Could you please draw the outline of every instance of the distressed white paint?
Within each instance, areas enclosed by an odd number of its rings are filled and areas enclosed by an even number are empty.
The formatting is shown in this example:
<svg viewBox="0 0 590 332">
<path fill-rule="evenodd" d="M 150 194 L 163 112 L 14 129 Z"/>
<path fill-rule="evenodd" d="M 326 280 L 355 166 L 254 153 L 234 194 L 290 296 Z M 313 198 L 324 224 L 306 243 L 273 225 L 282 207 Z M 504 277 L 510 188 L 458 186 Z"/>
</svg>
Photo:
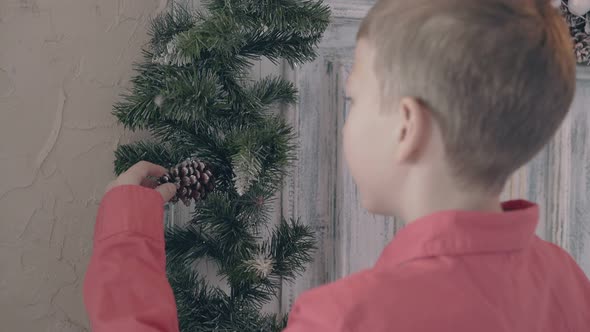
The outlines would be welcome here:
<svg viewBox="0 0 590 332">
<path fill-rule="evenodd" d="M 578 68 L 578 85 L 575 99 L 568 116 L 553 140 L 536 158 L 516 174 L 508 185 L 505 192 L 505 198 L 524 197 L 539 203 L 541 210 L 541 218 L 537 233 L 546 240 L 556 243 L 571 253 L 587 274 L 590 275 L 590 133 L 590 117 L 588 113 L 590 106 L 590 82 L 587 68 Z"/>
</svg>

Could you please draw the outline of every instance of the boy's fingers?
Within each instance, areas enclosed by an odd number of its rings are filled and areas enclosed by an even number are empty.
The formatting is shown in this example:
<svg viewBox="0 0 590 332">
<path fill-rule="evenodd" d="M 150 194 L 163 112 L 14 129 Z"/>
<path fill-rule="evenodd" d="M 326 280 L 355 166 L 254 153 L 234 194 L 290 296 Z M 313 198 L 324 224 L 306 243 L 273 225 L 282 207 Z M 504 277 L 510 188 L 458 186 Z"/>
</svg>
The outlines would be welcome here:
<svg viewBox="0 0 590 332">
<path fill-rule="evenodd" d="M 140 184 L 141 186 L 153 189 L 157 187 L 158 185 L 158 183 L 153 179 L 148 177 L 143 179 Z"/>
<path fill-rule="evenodd" d="M 163 167 L 149 162 L 144 161 L 140 161 L 134 165 L 128 170 L 124 173 L 125 181 L 131 184 L 141 184 L 144 179 L 149 176 L 155 177 L 159 177 L 165 174 L 167 170 Z"/>
<path fill-rule="evenodd" d="M 164 200 L 166 202 L 170 201 L 175 195 L 177 190 L 175 185 L 170 183 L 169 183 L 158 186 L 154 189 L 159 192 Z"/>
<path fill-rule="evenodd" d="M 128 185 L 139 185 L 150 188 L 157 188 L 157 183 L 154 178 L 158 178 L 165 174 L 167 171 L 164 167 L 145 161 L 140 161 L 131 167 L 125 172 L 120 175 L 117 179 L 109 184 L 106 189 L 107 193 L 111 189 L 117 186 Z M 161 189 L 156 189 L 161 193 L 163 198 L 167 201 L 171 199 L 174 195 L 177 188 L 172 184 L 173 190 L 170 196 L 170 188 L 166 185 Z"/>
</svg>

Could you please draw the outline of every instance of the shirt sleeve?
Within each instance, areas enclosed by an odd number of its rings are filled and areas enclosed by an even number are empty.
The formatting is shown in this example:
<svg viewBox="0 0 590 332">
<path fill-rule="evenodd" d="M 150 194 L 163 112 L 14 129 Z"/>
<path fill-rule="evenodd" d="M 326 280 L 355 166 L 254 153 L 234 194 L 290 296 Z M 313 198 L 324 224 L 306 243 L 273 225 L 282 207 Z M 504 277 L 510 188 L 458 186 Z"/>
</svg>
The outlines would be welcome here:
<svg viewBox="0 0 590 332">
<path fill-rule="evenodd" d="M 334 298 L 324 289 L 316 289 L 307 292 L 297 299 L 289 315 L 288 326 L 283 332 L 348 332 L 349 330 L 345 327 L 344 322 L 345 313 L 343 312 L 343 308 L 339 308 L 331 299 Z"/>
<path fill-rule="evenodd" d="M 137 332 L 179 332 L 175 300 L 166 276 L 163 213 L 164 202 L 158 191 L 138 186 L 121 186 L 113 189 L 105 195 L 99 209 L 95 228 L 93 252 L 84 282 L 84 300 L 93 331 L 98 332 L 116 331 Z"/>
</svg>

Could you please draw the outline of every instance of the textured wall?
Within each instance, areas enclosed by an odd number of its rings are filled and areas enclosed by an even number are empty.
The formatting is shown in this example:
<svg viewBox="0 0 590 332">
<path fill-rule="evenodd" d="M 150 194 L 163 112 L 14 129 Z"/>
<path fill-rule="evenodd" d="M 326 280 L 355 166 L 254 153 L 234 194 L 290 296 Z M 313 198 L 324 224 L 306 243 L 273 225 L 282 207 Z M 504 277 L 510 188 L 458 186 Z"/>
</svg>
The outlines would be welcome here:
<svg viewBox="0 0 590 332">
<path fill-rule="evenodd" d="M 0 0 L 0 268 L 0 330 L 13 332 L 48 331 L 87 331 L 87 321 L 82 304 L 81 287 L 91 247 L 91 237 L 97 205 L 107 183 L 112 177 L 112 152 L 118 143 L 126 141 L 110 112 L 113 103 L 124 89 L 131 74 L 131 63 L 140 57 L 139 49 L 146 41 L 146 28 L 149 18 L 166 7 L 167 0 Z"/>
</svg>

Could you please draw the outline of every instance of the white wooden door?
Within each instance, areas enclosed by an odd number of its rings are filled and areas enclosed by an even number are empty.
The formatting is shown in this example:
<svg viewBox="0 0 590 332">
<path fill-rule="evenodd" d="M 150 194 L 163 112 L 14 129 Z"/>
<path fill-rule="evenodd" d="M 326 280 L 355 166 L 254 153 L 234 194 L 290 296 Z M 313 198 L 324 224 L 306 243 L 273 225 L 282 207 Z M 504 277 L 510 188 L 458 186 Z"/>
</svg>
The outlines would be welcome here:
<svg viewBox="0 0 590 332">
<path fill-rule="evenodd" d="M 320 56 L 313 63 L 286 72 L 296 83 L 300 91 L 298 107 L 285 112 L 299 135 L 298 163 L 282 195 L 282 209 L 284 216 L 298 218 L 311 225 L 317 233 L 318 249 L 314 261 L 303 276 L 294 285 L 284 284 L 282 293 L 281 310 L 287 312 L 298 294 L 308 289 L 340 278 L 373 265 L 382 250 L 402 225 L 399 221 L 368 214 L 359 205 L 358 193 L 342 158 L 341 129 L 348 110 L 344 92 L 345 81 L 351 69 L 356 33 L 361 20 L 375 0 L 350 0 L 346 1 L 326 1 L 333 6 L 333 22 L 320 46 Z M 579 67 L 577 95 L 570 114 L 554 140 L 536 159 L 517 173 L 509 183 L 504 194 L 505 199 L 518 197 L 532 200 L 541 204 L 542 218 L 538 230 L 539 235 L 566 248 L 590 276 L 590 115 L 590 69 Z"/>
</svg>

